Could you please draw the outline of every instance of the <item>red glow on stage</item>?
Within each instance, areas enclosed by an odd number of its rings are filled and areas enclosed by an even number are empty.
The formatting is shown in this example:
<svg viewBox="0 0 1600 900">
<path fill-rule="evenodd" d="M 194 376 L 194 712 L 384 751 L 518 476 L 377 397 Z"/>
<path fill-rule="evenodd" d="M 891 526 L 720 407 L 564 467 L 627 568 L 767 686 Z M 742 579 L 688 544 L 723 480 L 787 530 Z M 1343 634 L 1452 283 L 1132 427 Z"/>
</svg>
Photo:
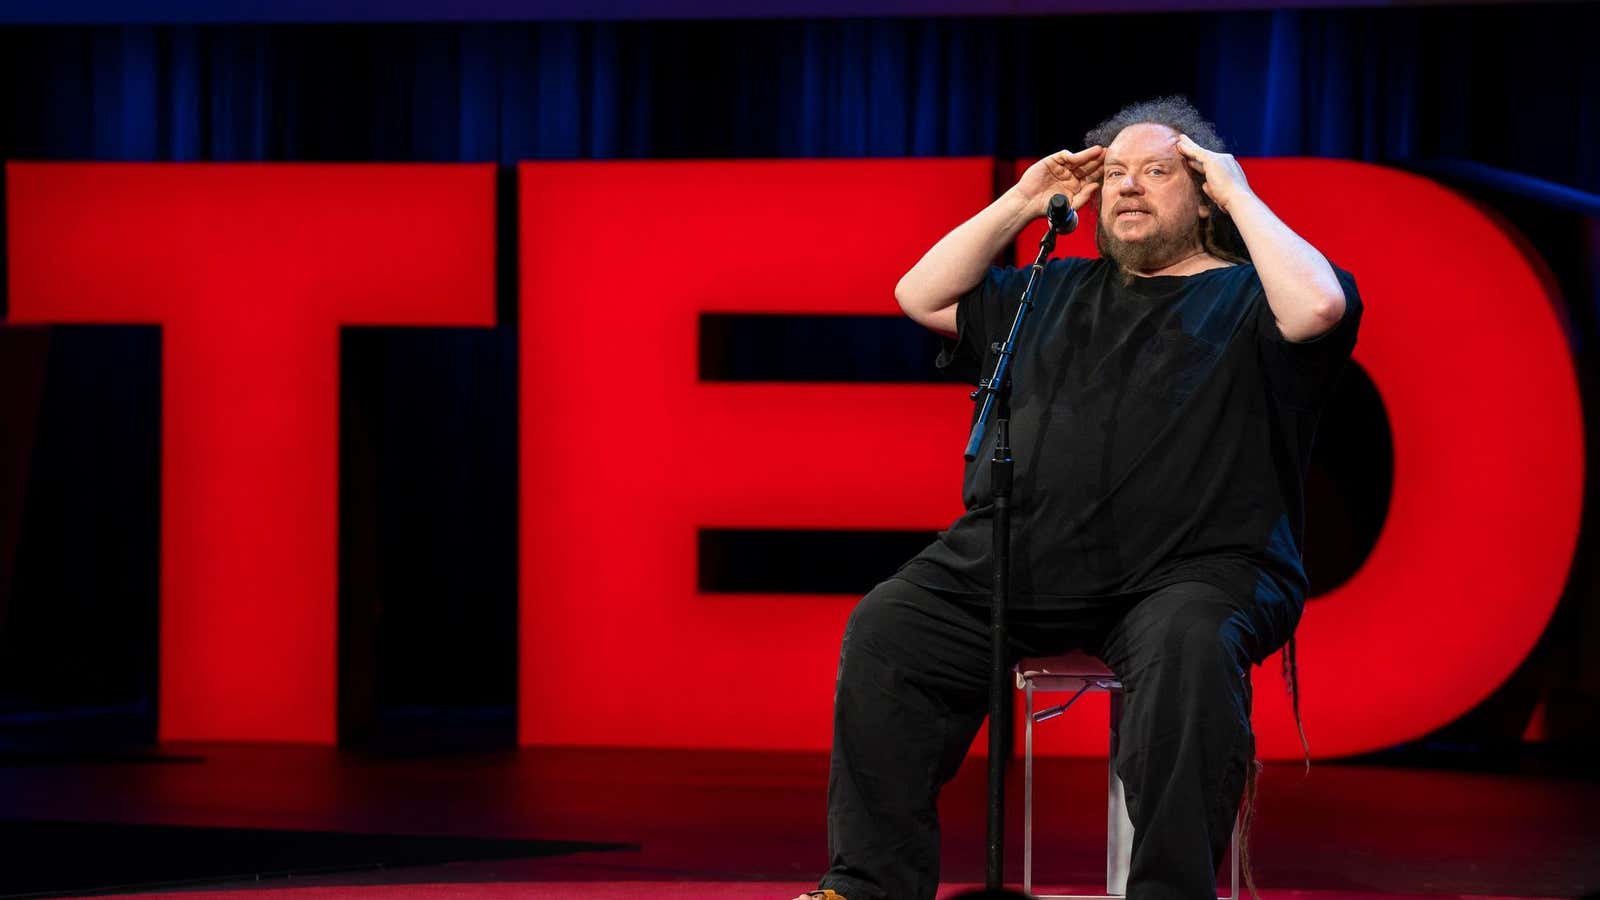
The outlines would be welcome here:
<svg viewBox="0 0 1600 900">
<path fill-rule="evenodd" d="M 493 325 L 493 166 L 12 164 L 8 167 L 11 321 L 19 323 L 155 323 L 163 327 L 162 522 L 159 733 L 162 739 L 335 741 L 339 330 L 342 325 Z"/>
<path fill-rule="evenodd" d="M 942 529 L 960 510 L 960 480 L 970 404 L 961 385 L 702 384 L 697 379 L 697 316 L 704 311 L 899 315 L 892 291 L 899 277 L 947 229 L 989 201 L 992 168 L 987 160 L 533 164 L 522 165 L 522 508 L 521 739 L 524 743 L 817 749 L 828 745 L 833 676 L 839 639 L 854 597 L 697 594 L 696 528 Z M 625 210 L 657 210 L 639 231 Z"/>
</svg>

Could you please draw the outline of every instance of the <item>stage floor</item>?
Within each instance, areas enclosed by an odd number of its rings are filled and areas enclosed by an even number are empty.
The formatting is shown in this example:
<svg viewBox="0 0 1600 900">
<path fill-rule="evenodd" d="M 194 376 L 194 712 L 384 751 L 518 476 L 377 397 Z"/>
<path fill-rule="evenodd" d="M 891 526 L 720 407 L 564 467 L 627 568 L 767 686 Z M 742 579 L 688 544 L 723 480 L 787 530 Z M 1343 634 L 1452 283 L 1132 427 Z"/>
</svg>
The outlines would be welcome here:
<svg viewBox="0 0 1600 900">
<path fill-rule="evenodd" d="M 1 767 L 0 896 L 161 890 L 192 898 L 249 890 L 308 900 L 523 896 L 788 898 L 823 868 L 826 758 L 816 754 L 544 749 L 438 757 L 400 758 L 296 746 L 168 745 L 149 757 L 75 761 L 47 760 Z M 1264 773 L 1253 844 L 1258 882 L 1266 898 L 1343 898 L 1404 895 L 1572 897 L 1600 890 L 1600 786 L 1592 780 L 1328 764 L 1273 764 Z M 1105 763 L 1087 760 L 1044 760 L 1038 774 L 1037 884 L 1094 889 L 1104 876 Z M 982 759 L 973 759 L 943 796 L 945 881 L 954 886 L 982 881 L 984 788 Z M 1012 781 L 1008 865 L 1020 874 L 1020 767 Z"/>
</svg>

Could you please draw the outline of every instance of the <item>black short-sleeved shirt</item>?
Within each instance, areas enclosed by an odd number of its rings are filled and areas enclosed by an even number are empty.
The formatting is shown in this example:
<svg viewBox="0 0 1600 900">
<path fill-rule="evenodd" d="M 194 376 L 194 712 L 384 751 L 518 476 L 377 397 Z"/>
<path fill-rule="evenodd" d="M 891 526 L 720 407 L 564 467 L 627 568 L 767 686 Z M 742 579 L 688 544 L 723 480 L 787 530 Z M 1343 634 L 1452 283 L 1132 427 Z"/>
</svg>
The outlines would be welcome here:
<svg viewBox="0 0 1600 900">
<path fill-rule="evenodd" d="M 1065 259 L 1050 262 L 1021 335 L 1013 375 L 1011 442 L 1016 462 L 1013 499 L 1012 604 L 1020 610 L 1062 609 L 1139 593 L 1180 581 L 1206 581 L 1241 599 L 1277 608 L 1271 628 L 1281 642 L 1297 623 L 1308 587 L 1302 565 L 1303 483 L 1317 417 L 1355 343 L 1363 307 L 1351 275 L 1335 269 L 1346 298 L 1346 313 L 1334 329 L 1309 342 L 1289 343 L 1278 328 L 1253 265 L 1235 265 L 1191 275 L 1129 279 L 1105 259 Z M 921 586 L 982 600 L 991 592 L 992 503 L 990 467 L 995 429 L 991 427 L 977 459 L 966 466 L 963 496 L 967 512 L 897 574 Z M 958 303 L 958 339 L 946 344 L 938 365 L 974 383 L 992 369 L 991 343 L 1005 340 L 1029 270 L 996 268 Z"/>
</svg>

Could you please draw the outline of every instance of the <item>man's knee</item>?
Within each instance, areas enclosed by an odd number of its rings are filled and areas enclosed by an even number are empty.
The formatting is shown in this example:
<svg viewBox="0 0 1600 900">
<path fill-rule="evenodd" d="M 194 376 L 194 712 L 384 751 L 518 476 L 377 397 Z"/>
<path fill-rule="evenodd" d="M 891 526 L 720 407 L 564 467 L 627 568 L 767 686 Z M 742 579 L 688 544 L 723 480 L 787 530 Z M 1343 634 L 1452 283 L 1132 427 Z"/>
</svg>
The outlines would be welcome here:
<svg viewBox="0 0 1600 900">
<path fill-rule="evenodd" d="M 1248 673 L 1248 659 L 1232 614 L 1220 614 L 1216 609 L 1210 609 L 1177 625 L 1184 630 L 1179 641 L 1180 653 L 1184 670 L 1200 677 L 1211 675 L 1241 677 Z"/>
<path fill-rule="evenodd" d="M 888 581 L 876 587 L 858 601 L 848 618 L 845 631 L 846 642 L 874 643 L 900 630 L 900 622 L 905 618 L 905 599 Z"/>
<path fill-rule="evenodd" d="M 969 610 L 918 586 L 892 578 L 870 591 L 853 609 L 845 629 L 840 658 L 840 678 L 859 676 L 913 686 L 949 700 L 974 690 L 986 690 L 990 647 L 986 627 Z"/>
<path fill-rule="evenodd" d="M 860 675 L 863 664 L 873 669 L 893 662 L 907 643 L 907 633 L 913 602 L 907 595 L 907 589 L 916 590 L 910 586 L 892 580 L 880 584 L 858 601 L 848 618 L 841 644 L 836 682 L 842 683 L 853 671 Z"/>
<path fill-rule="evenodd" d="M 1248 733 L 1250 726 L 1249 660 L 1236 628 L 1231 625 L 1234 616 L 1221 614 L 1213 608 L 1204 612 L 1178 618 L 1171 627 L 1176 631 L 1177 669 L 1168 683 L 1175 683 L 1181 706 L 1198 714 L 1202 710 L 1224 707 L 1234 710 L 1230 718 L 1237 727 Z"/>
<path fill-rule="evenodd" d="M 1215 588 L 1188 589 L 1186 585 L 1163 603 L 1159 609 L 1153 609 L 1146 644 L 1153 649 L 1160 665 L 1174 670 L 1164 674 L 1175 677 L 1191 688 L 1203 688 L 1220 680 L 1231 685 L 1248 676 L 1250 662 L 1246 644 L 1244 615 L 1240 607 Z"/>
</svg>

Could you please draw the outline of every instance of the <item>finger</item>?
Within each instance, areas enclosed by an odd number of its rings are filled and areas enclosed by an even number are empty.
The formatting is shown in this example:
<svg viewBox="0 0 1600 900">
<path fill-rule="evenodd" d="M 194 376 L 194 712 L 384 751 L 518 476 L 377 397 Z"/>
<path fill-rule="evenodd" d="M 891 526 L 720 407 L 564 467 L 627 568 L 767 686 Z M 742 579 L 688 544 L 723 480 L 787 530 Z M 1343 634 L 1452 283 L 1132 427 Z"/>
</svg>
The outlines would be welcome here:
<svg viewBox="0 0 1600 900">
<path fill-rule="evenodd" d="M 1080 209 L 1087 204 L 1093 194 L 1100 186 L 1098 182 L 1090 182 L 1083 187 L 1072 197 L 1071 204 L 1074 210 Z"/>
<path fill-rule="evenodd" d="M 1061 151 L 1066 154 L 1065 159 L 1074 165 L 1082 164 L 1091 160 L 1097 160 L 1104 154 L 1104 148 L 1098 145 L 1094 145 L 1074 153 L 1070 153 L 1066 151 Z"/>
<path fill-rule="evenodd" d="M 1176 146 L 1183 155 L 1192 159 L 1201 157 L 1210 152 L 1196 143 L 1186 135 L 1178 134 L 1176 141 Z"/>
</svg>

